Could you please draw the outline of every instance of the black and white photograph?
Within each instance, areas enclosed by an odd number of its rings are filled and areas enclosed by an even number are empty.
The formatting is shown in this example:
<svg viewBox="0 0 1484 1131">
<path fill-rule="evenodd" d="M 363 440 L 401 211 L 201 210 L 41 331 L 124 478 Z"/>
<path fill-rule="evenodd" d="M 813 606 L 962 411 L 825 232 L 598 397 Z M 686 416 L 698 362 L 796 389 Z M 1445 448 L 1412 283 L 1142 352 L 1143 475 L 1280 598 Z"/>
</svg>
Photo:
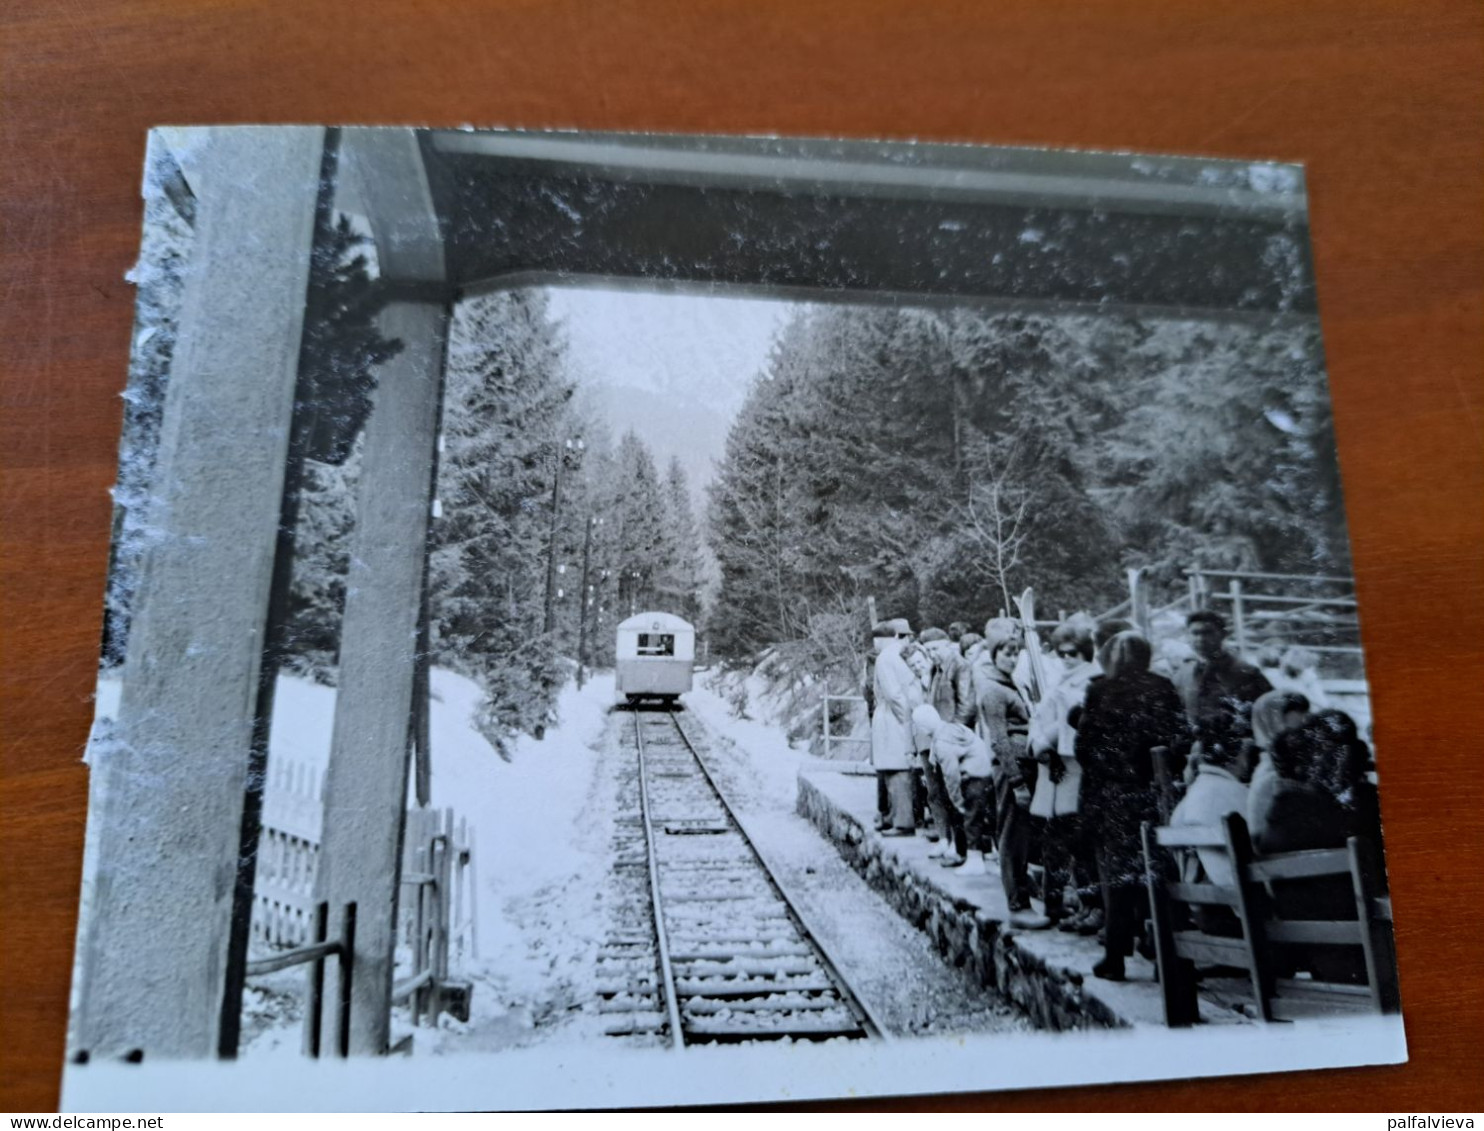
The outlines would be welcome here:
<svg viewBox="0 0 1484 1131">
<path fill-rule="evenodd" d="M 63 1097 L 66 1110 L 489 1110 L 757 1103 L 1270 1072 L 1405 1061 L 1374 734 L 1299 166 L 1196 158 L 884 142 L 388 128 L 236 127 L 156 128 L 142 178 L 143 225 L 89 768 L 90 802 Z"/>
</svg>

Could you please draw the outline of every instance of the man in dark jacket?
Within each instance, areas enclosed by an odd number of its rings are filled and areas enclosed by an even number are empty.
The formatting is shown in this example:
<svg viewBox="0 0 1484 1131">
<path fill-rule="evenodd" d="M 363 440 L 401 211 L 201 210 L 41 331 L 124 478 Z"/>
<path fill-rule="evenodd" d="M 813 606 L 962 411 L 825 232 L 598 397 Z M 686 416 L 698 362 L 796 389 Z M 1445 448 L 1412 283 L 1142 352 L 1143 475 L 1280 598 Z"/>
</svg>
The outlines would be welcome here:
<svg viewBox="0 0 1484 1131">
<path fill-rule="evenodd" d="M 1208 610 L 1198 610 L 1187 617 L 1187 634 L 1197 660 L 1176 670 L 1173 678 L 1192 731 L 1206 736 L 1190 750 L 1189 768 L 1193 770 L 1204 742 L 1216 742 L 1234 751 L 1252 735 L 1251 720 L 1252 703 L 1273 688 L 1260 671 L 1225 649 L 1226 623 L 1219 613 Z"/>
</svg>

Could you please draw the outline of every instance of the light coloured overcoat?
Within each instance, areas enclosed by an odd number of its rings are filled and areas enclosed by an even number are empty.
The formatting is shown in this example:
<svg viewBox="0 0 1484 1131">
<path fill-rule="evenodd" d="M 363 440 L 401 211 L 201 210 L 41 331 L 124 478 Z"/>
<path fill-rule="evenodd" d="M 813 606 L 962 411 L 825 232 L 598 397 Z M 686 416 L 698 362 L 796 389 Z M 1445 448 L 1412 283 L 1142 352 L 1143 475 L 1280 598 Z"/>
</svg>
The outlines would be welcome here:
<svg viewBox="0 0 1484 1131">
<path fill-rule="evenodd" d="M 875 707 L 872 719 L 872 765 L 878 772 L 908 770 L 917 764 L 911 717 L 913 709 L 922 703 L 924 698 L 921 682 L 902 657 L 900 642 L 892 641 L 884 646 L 874 664 L 874 687 Z"/>
</svg>

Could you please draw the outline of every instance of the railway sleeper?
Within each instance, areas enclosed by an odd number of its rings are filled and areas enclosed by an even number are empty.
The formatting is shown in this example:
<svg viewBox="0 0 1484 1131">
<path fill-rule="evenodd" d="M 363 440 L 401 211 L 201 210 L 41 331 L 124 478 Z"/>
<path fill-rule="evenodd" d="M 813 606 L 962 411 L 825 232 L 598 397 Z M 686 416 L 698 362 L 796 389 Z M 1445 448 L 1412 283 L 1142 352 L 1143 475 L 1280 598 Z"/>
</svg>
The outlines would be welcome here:
<svg viewBox="0 0 1484 1131">
<path fill-rule="evenodd" d="M 767 978 L 740 979 L 702 978 L 681 978 L 676 980 L 676 993 L 680 996 L 741 1000 L 785 993 L 820 993 L 836 991 L 836 987 L 824 977 L 795 976 L 781 979 Z"/>
<path fill-rule="evenodd" d="M 672 933 L 670 937 L 670 946 L 673 954 L 678 955 L 682 953 L 689 957 L 700 958 L 698 951 L 723 955 L 728 958 L 744 958 L 767 959 L 775 957 L 795 957 L 814 953 L 796 936 L 780 936 L 765 942 L 755 936 L 728 938 L 716 936 L 692 937 L 677 937 Z"/>
<path fill-rule="evenodd" d="M 652 971 L 648 969 L 608 969 L 601 970 L 597 992 L 598 997 L 608 997 L 621 993 L 654 994 L 659 990 L 659 982 L 650 980 L 653 976 Z"/>
<path fill-rule="evenodd" d="M 720 922 L 716 921 L 721 917 L 666 915 L 666 922 L 669 935 L 678 939 L 699 937 L 719 945 L 726 941 L 714 932 L 722 931 L 735 932 L 727 938 L 740 938 L 744 947 L 759 940 L 784 940 L 792 942 L 800 940 L 799 931 L 785 918 L 745 918 L 741 916 L 728 916 Z"/>
<path fill-rule="evenodd" d="M 651 995 L 645 995 L 642 1001 L 619 1001 L 609 1000 L 599 1002 L 597 1013 L 604 1015 L 611 1015 L 645 1013 L 654 1013 L 658 1015 L 663 1013 L 660 1003 Z"/>
<path fill-rule="evenodd" d="M 813 1041 L 823 1041 L 838 1038 L 863 1039 L 868 1035 L 858 1024 L 850 1027 L 827 1023 L 812 1026 L 796 1023 L 780 1028 L 763 1028 L 699 1019 L 684 1028 L 688 1043 L 729 1043 L 749 1041 L 773 1041 L 790 1039 Z"/>
<path fill-rule="evenodd" d="M 663 1015 L 656 1014 L 652 1018 L 647 1016 L 639 1018 L 627 1023 L 617 1022 L 611 1023 L 604 1028 L 604 1035 L 618 1037 L 660 1034 L 667 1032 L 667 1021 Z"/>
<path fill-rule="evenodd" d="M 796 947 L 788 950 L 782 949 L 750 952 L 740 954 L 735 950 L 698 950 L 681 953 L 671 950 L 670 955 L 671 962 L 726 962 L 749 958 L 767 961 L 779 958 L 797 958 L 806 959 L 813 958 L 813 952 L 806 948 Z"/>
<path fill-rule="evenodd" d="M 810 975 L 820 973 L 821 967 L 816 960 L 750 960 L 738 958 L 725 961 L 701 961 L 681 963 L 674 963 L 676 977 L 683 976 L 690 978 L 705 977 L 734 977 L 777 978 L 793 975 Z"/>
<path fill-rule="evenodd" d="M 787 1002 L 771 1002 L 766 999 L 744 1000 L 716 1000 L 701 998 L 684 1001 L 681 1005 L 681 1014 L 702 1016 L 726 1013 L 748 1013 L 759 1016 L 797 1012 L 815 1012 L 846 1009 L 837 995 L 827 999 Z"/>
</svg>

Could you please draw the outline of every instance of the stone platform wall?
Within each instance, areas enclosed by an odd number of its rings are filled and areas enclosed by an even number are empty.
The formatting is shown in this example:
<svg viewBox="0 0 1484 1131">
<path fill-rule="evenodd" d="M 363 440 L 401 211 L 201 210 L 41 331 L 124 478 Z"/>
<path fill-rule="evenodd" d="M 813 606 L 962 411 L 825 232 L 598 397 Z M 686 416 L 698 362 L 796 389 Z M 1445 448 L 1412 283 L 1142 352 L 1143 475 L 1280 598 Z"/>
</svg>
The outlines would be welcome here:
<svg viewBox="0 0 1484 1131">
<path fill-rule="evenodd" d="M 1062 966 L 1040 950 L 1043 936 L 1018 934 L 968 901 L 951 895 L 883 848 L 885 843 L 833 800 L 807 774 L 799 776 L 797 809 L 839 849 L 843 858 L 908 921 L 928 934 L 944 958 L 981 985 L 992 987 L 1024 1011 L 1036 1026 L 1046 1029 L 1119 1028 L 1131 1024 L 1106 1002 L 1086 991 L 1082 973 Z"/>
</svg>

